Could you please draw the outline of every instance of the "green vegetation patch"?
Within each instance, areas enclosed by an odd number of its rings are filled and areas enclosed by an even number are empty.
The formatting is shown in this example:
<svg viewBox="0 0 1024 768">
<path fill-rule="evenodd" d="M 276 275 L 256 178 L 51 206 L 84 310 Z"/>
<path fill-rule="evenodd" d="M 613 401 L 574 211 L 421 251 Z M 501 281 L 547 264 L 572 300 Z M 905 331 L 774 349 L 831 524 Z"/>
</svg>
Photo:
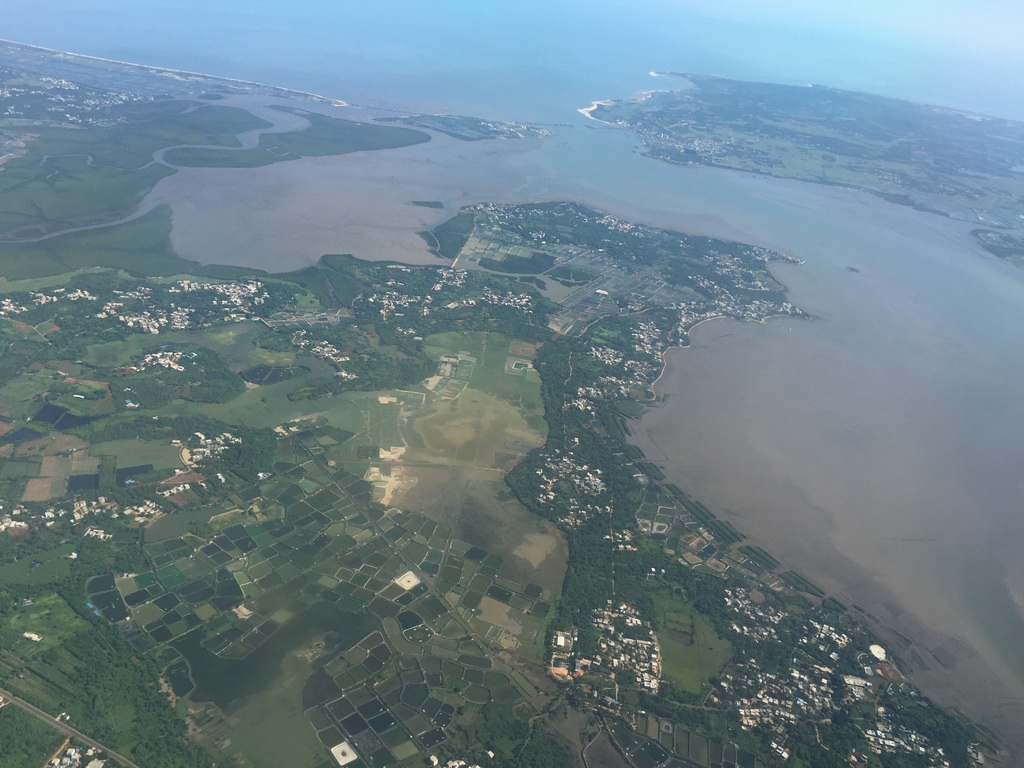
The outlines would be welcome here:
<svg viewBox="0 0 1024 768">
<path fill-rule="evenodd" d="M 298 158 L 346 154 L 351 152 L 397 148 L 430 141 L 430 136 L 423 132 L 404 128 L 376 125 L 329 117 L 295 108 L 276 107 L 282 111 L 301 116 L 309 122 L 309 127 L 299 131 L 263 134 L 255 148 L 234 150 L 223 149 L 185 148 L 169 150 L 164 157 L 170 164 L 188 167 L 216 167 L 227 168 L 258 167 Z"/>
<path fill-rule="evenodd" d="M 66 543 L 45 552 L 0 566 L 0 584 L 35 586 L 57 583 L 66 578 L 71 572 L 72 561 L 68 556 L 76 549 L 72 543 Z"/>
<path fill-rule="evenodd" d="M 97 443 L 90 448 L 90 453 L 97 456 L 108 455 L 115 457 L 117 467 L 123 467 L 150 464 L 156 469 L 171 469 L 184 467 L 179 458 L 179 447 L 171 445 L 168 442 L 136 439 L 120 440 Z"/>
<path fill-rule="evenodd" d="M 98 266 L 118 268 L 139 275 L 171 275 L 197 271 L 199 266 L 175 255 L 170 243 L 170 209 L 166 206 L 159 206 L 152 211 L 134 220 L 114 226 L 60 235 L 43 241 L 26 243 L 0 243 L 0 273 L 11 279 L 33 278 L 72 272 L 80 269 Z"/>
<path fill-rule="evenodd" d="M 0 633 L 0 645 L 7 650 L 12 651 L 22 657 L 27 657 L 60 644 L 65 639 L 86 628 L 88 624 L 74 612 L 64 599 L 54 593 L 35 598 L 30 605 L 18 605 L 5 615 Z"/>
<path fill-rule="evenodd" d="M 662 649 L 663 672 L 666 677 L 690 693 L 699 694 L 710 679 L 719 673 L 732 656 L 732 646 L 715 633 L 708 618 L 699 612 L 682 596 L 662 590 L 652 594 L 655 608 L 657 630 Z"/>
<path fill-rule="evenodd" d="M 43 766 L 64 739 L 64 735 L 14 705 L 8 705 L 0 709 L 0 743 L 3 747 L 0 751 L 0 768 L 24 768 L 28 766 Z"/>
</svg>

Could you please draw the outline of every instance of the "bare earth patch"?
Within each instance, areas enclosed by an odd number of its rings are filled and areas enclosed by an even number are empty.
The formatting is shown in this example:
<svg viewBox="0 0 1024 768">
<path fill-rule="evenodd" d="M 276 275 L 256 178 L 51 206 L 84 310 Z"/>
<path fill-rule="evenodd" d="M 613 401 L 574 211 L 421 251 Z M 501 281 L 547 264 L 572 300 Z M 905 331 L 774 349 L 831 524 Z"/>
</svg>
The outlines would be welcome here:
<svg viewBox="0 0 1024 768">
<path fill-rule="evenodd" d="M 488 623 L 495 625 L 517 636 L 522 632 L 523 628 L 520 623 L 508 615 L 509 606 L 485 595 L 479 603 L 480 618 Z"/>
<path fill-rule="evenodd" d="M 513 554 L 526 560 L 535 568 L 539 568 L 546 558 L 556 552 L 558 547 L 558 543 L 554 536 L 548 534 L 534 533 L 528 533 L 524 535 L 522 543 L 513 550 Z"/>
</svg>

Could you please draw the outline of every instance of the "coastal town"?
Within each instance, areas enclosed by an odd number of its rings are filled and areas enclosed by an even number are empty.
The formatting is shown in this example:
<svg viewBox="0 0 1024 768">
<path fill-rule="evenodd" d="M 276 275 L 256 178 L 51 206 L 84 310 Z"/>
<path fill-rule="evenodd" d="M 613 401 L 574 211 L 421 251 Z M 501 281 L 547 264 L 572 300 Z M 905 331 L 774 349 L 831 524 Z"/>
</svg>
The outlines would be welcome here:
<svg viewBox="0 0 1024 768">
<path fill-rule="evenodd" d="M 717 317 L 759 322 L 773 316 L 788 315 L 805 318 L 806 313 L 783 297 L 780 285 L 766 269 L 770 263 L 800 264 L 800 259 L 760 247 L 692 237 L 637 224 L 575 204 L 557 203 L 540 205 L 517 205 L 479 204 L 471 209 L 477 224 L 455 260 L 456 267 L 538 276 L 541 293 L 561 305 L 550 322 L 554 331 L 576 334 L 600 317 L 658 307 L 671 308 L 678 316 L 677 329 L 681 335 L 700 321 Z"/>
</svg>

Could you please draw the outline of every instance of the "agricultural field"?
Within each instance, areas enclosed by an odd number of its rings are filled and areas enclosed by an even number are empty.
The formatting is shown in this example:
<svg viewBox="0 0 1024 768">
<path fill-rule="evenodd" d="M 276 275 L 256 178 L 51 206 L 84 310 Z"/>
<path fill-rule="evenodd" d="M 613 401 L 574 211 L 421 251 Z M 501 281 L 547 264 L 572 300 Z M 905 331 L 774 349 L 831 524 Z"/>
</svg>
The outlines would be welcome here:
<svg viewBox="0 0 1024 768">
<path fill-rule="evenodd" d="M 7 382 L 0 389 L 0 415 L 12 419 L 20 419 L 29 417 L 39 408 L 38 396 L 49 390 L 53 383 L 54 373 L 47 371 L 28 371 Z"/>
<path fill-rule="evenodd" d="M 181 461 L 179 448 L 164 441 L 136 439 L 94 443 L 88 451 L 95 456 L 112 457 L 118 468 L 139 465 L 152 465 L 153 470 L 163 470 L 184 469 L 185 465 Z"/>
<path fill-rule="evenodd" d="M 641 715 L 638 719 L 636 732 L 633 736 L 636 741 L 631 756 L 635 760 L 640 757 L 638 764 L 643 762 L 644 751 L 650 754 L 657 752 L 653 742 L 668 752 L 683 760 L 689 760 L 700 766 L 729 764 L 744 768 L 759 768 L 762 764 L 752 753 L 733 744 L 717 742 L 702 735 L 688 730 L 666 719 L 650 715 Z M 643 733 L 647 739 L 635 736 Z"/>
<path fill-rule="evenodd" d="M 486 523 L 483 519 L 453 527 L 420 514 L 372 505 L 373 488 L 367 481 L 331 464 L 327 456 L 356 438 L 321 418 L 298 422 L 279 439 L 275 473 L 232 494 L 234 510 L 211 519 L 212 536 L 186 534 L 145 544 L 150 570 L 124 576 L 100 576 L 87 584 L 90 609 L 116 623 L 130 620 L 138 630 L 133 641 L 139 648 L 173 648 L 188 661 L 196 687 L 189 697 L 210 714 L 207 737 L 214 742 L 227 733 L 232 745 L 223 754 L 240 754 L 253 765 L 279 765 L 286 754 L 294 765 L 318 766 L 327 749 L 347 739 L 366 765 L 412 764 L 445 739 L 456 712 L 491 702 L 513 707 L 524 695 L 510 667 L 493 659 L 500 649 L 519 649 L 527 658 L 542 653 L 545 621 L 560 584 L 565 559 L 560 538 L 523 512 L 509 524 L 510 553 L 499 555 L 454 534 Z M 399 405 L 362 397 L 371 410 Z M 131 440 L 107 446 L 129 451 Z"/>
</svg>

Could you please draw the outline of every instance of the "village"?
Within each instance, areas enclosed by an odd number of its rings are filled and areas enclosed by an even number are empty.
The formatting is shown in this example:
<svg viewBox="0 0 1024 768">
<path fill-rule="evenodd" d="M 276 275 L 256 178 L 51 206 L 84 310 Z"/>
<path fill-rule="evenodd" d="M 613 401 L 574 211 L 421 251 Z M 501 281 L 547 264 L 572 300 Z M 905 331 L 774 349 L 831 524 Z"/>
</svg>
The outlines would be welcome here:
<svg viewBox="0 0 1024 768">
<path fill-rule="evenodd" d="M 540 479 L 538 483 L 541 492 L 537 498 L 539 504 L 553 502 L 557 499 L 564 507 L 564 512 L 559 518 L 560 523 L 569 527 L 574 527 L 596 514 L 609 511 L 606 506 L 581 500 L 580 496 L 598 496 L 606 491 L 606 485 L 601 478 L 602 470 L 579 462 L 571 451 L 565 454 L 556 448 L 555 455 L 547 458 L 544 469 L 535 470 Z"/>
<path fill-rule="evenodd" d="M 155 501 L 147 500 L 135 505 L 122 507 L 119 503 L 100 495 L 96 500 L 75 500 L 70 502 L 70 506 L 51 506 L 43 509 L 31 508 L 18 504 L 7 512 L 0 506 L 0 532 L 9 531 L 15 534 L 20 530 L 27 532 L 31 525 L 44 525 L 52 528 L 60 521 L 65 519 L 73 523 L 81 522 L 87 518 L 103 514 L 112 519 L 123 517 L 139 524 L 146 524 L 162 513 L 162 509 Z"/>
<path fill-rule="evenodd" d="M 660 643 L 650 623 L 644 620 L 633 606 L 608 600 L 606 606 L 594 610 L 591 624 L 601 632 L 597 652 L 588 657 L 581 657 L 576 651 L 579 630 L 558 631 L 553 635 L 549 674 L 559 682 L 568 682 L 587 673 L 601 671 L 618 682 L 623 674 L 631 675 L 635 680 L 636 686 L 653 694 L 657 694 L 661 685 L 662 667 Z M 603 700 L 604 706 L 617 708 L 617 702 L 610 696 Z"/>
</svg>

